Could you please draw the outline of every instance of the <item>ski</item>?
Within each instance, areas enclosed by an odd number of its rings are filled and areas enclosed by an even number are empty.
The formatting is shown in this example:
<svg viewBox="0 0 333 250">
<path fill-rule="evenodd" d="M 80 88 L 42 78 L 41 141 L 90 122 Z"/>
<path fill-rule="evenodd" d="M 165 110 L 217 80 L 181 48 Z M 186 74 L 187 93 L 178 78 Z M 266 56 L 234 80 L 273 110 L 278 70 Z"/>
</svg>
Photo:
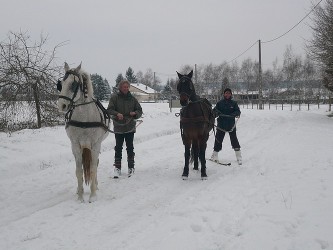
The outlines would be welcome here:
<svg viewBox="0 0 333 250">
<path fill-rule="evenodd" d="M 230 162 L 226 163 L 223 163 L 218 161 L 214 161 L 210 159 L 208 159 L 208 160 L 217 164 L 227 166 L 231 166 L 231 163 Z"/>
</svg>

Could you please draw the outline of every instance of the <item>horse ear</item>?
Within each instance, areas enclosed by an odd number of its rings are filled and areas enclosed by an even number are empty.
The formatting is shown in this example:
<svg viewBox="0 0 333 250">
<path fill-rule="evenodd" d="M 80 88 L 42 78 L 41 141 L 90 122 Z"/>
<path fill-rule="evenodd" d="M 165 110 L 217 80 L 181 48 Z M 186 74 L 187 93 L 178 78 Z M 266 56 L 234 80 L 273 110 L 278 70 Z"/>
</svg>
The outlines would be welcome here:
<svg viewBox="0 0 333 250">
<path fill-rule="evenodd" d="M 82 62 L 81 62 L 79 66 L 74 70 L 77 72 L 79 72 L 80 71 Z"/>
<path fill-rule="evenodd" d="M 70 69 L 68 64 L 67 63 L 66 61 L 64 67 L 65 72 L 66 72 Z"/>
<path fill-rule="evenodd" d="M 190 78 L 192 78 L 193 74 L 193 70 L 191 70 L 191 71 L 187 76 Z"/>
<path fill-rule="evenodd" d="M 183 77 L 182 76 L 181 74 L 176 71 L 179 78 Z"/>
</svg>

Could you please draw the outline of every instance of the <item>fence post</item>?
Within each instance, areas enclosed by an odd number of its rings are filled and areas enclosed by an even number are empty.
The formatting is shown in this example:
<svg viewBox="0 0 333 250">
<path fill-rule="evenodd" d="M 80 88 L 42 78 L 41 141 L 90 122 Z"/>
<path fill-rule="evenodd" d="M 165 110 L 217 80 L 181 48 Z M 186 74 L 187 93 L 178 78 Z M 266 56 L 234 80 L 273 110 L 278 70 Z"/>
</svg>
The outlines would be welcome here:
<svg viewBox="0 0 333 250">
<path fill-rule="evenodd" d="M 320 107 L 320 102 L 319 95 L 317 95 L 317 100 L 318 110 Z"/>
</svg>

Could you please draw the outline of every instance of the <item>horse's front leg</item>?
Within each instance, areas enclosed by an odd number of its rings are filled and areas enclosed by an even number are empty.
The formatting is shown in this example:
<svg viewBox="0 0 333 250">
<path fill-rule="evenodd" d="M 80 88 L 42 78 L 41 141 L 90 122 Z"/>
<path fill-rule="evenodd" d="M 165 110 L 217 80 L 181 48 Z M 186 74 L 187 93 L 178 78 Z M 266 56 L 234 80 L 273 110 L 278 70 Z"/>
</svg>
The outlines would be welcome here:
<svg viewBox="0 0 333 250">
<path fill-rule="evenodd" d="M 83 184 L 83 175 L 82 158 L 82 154 L 81 149 L 79 145 L 72 145 L 72 151 L 74 155 L 76 164 L 76 175 L 78 184 L 77 189 L 78 200 L 83 201 L 84 201 L 83 196 L 84 191 Z"/>
<path fill-rule="evenodd" d="M 182 176 L 183 180 L 186 180 L 188 178 L 189 172 L 189 168 L 190 152 L 190 145 L 186 144 L 185 147 L 185 151 L 184 155 L 185 159 L 185 163 Z"/>
<path fill-rule="evenodd" d="M 201 178 L 204 179 L 202 180 L 207 179 L 206 168 L 206 161 L 205 156 L 207 145 L 207 143 L 204 143 L 200 145 L 199 153 L 199 157 L 201 165 Z"/>
<path fill-rule="evenodd" d="M 97 179 L 97 172 L 99 151 L 98 152 L 94 151 L 92 151 L 92 158 L 90 171 L 91 181 L 90 187 L 91 191 L 89 199 L 89 202 L 93 202 L 97 200 L 97 196 L 96 192 L 98 184 Z"/>
</svg>

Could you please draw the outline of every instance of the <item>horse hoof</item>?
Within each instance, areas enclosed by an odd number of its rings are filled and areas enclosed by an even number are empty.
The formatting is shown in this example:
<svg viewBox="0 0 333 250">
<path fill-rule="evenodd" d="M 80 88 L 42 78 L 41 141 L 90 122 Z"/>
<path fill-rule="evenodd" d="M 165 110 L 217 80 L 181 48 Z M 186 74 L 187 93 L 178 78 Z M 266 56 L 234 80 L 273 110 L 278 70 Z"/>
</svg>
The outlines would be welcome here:
<svg viewBox="0 0 333 250">
<path fill-rule="evenodd" d="M 188 176 L 184 176 L 183 174 L 182 178 L 183 180 L 187 180 L 188 178 Z"/>
<path fill-rule="evenodd" d="M 207 180 L 209 178 L 206 176 L 201 177 L 202 180 Z"/>
<path fill-rule="evenodd" d="M 94 196 L 90 196 L 89 199 L 89 203 L 95 202 L 97 199 L 97 195 L 92 195 Z"/>
</svg>

